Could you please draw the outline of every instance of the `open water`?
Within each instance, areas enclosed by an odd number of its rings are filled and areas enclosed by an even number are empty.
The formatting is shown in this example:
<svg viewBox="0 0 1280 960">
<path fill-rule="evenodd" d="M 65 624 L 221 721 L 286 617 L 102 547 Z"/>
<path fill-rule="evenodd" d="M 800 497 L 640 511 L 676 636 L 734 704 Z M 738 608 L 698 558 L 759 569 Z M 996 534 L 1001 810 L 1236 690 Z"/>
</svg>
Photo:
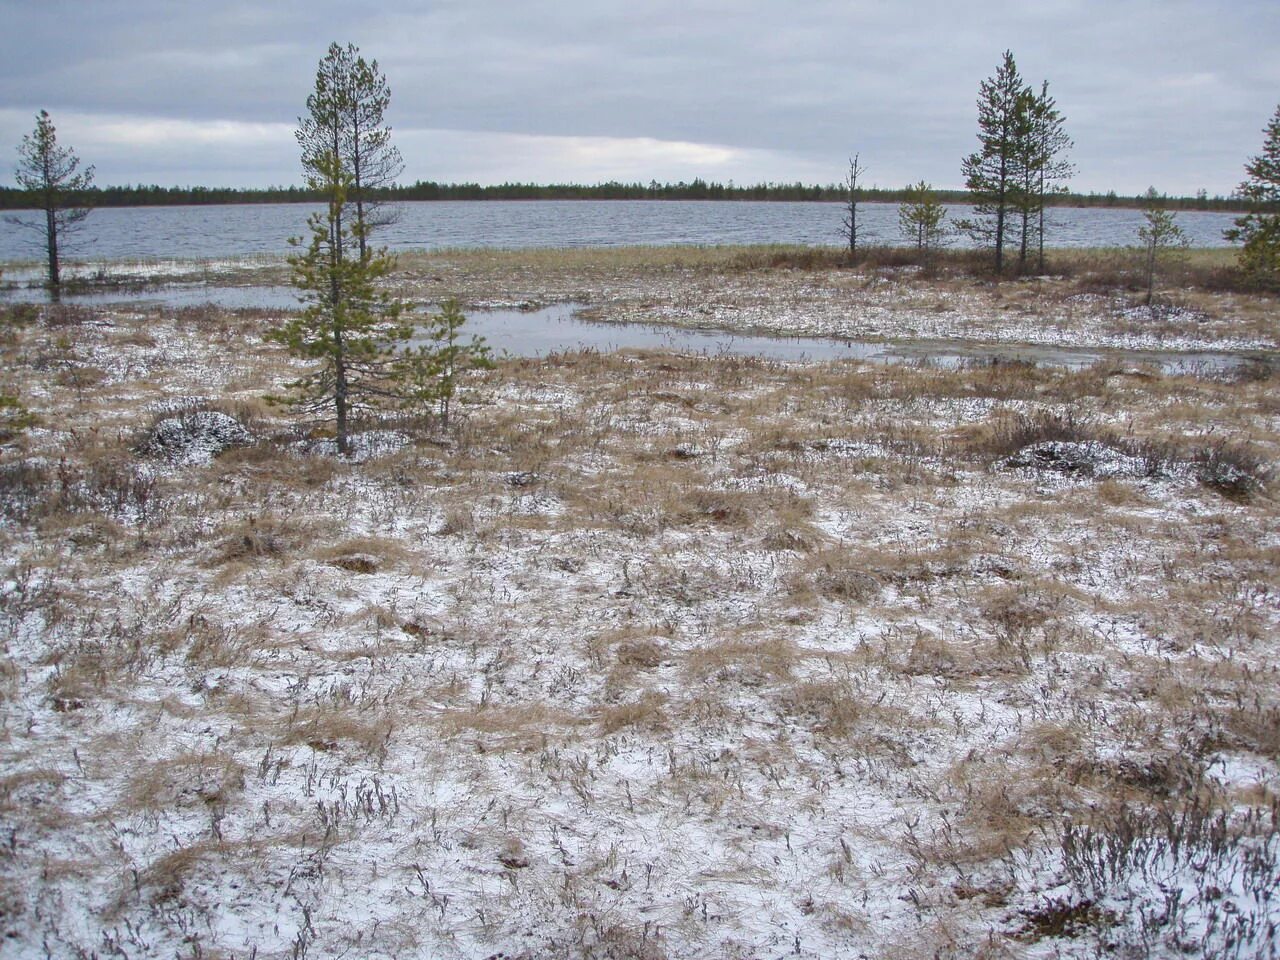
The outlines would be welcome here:
<svg viewBox="0 0 1280 960">
<path fill-rule="evenodd" d="M 582 201 L 512 201 L 408 202 L 393 205 L 398 220 L 377 232 L 376 243 L 398 250 L 462 247 L 549 247 L 688 244 L 703 245 L 782 243 L 808 245 L 840 245 L 843 205 L 836 203 L 677 201 Z M 167 258 L 211 259 L 288 253 L 289 238 L 305 235 L 307 217 L 322 208 L 308 203 L 171 207 L 103 208 L 94 211 L 74 238 L 67 238 L 65 257 L 73 261 Z M 1139 210 L 1112 208 L 1056 208 L 1049 211 L 1048 245 L 1071 247 L 1111 247 L 1135 245 L 1142 216 Z M 859 206 L 860 241 L 870 244 L 903 244 L 896 204 L 866 203 Z M 1185 211 L 1176 214 L 1176 220 L 1197 248 L 1226 246 L 1222 233 L 1236 216 L 1230 213 Z M 38 234 L 0 221 L 0 262 L 39 260 Z M 968 206 L 949 206 L 949 223 L 972 214 Z M 968 238 L 955 236 L 954 246 L 968 246 Z"/>
</svg>

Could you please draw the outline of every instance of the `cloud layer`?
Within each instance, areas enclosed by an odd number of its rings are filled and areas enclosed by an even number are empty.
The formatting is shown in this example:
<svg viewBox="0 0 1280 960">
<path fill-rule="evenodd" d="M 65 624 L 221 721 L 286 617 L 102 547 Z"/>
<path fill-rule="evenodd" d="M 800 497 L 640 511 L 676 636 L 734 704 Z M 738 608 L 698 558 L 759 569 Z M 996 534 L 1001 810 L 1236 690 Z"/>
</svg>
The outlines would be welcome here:
<svg viewBox="0 0 1280 960">
<path fill-rule="evenodd" d="M 17 143 L 39 108 L 50 109 L 62 138 L 99 169 L 99 181 L 257 185 L 299 181 L 292 134 L 319 60 L 330 40 L 353 41 L 380 64 L 394 91 L 390 119 L 406 161 L 405 179 L 567 181 L 679 179 L 836 181 L 850 152 L 860 151 L 876 184 L 897 185 L 923 178 L 942 186 L 960 186 L 960 158 L 974 147 L 976 89 L 1010 47 L 1029 83 L 1047 78 L 1076 138 L 1077 189 L 1230 192 L 1280 96 L 1280 5 L 1267 1 L 1044 0 L 1037 4 L 995 2 L 968 9 L 936 2 L 649 0 L 389 3 L 366 16 L 352 5 L 327 2 L 228 3 L 213 7 L 144 0 L 0 2 L 6 30 L 0 45 L 0 143 Z"/>
</svg>

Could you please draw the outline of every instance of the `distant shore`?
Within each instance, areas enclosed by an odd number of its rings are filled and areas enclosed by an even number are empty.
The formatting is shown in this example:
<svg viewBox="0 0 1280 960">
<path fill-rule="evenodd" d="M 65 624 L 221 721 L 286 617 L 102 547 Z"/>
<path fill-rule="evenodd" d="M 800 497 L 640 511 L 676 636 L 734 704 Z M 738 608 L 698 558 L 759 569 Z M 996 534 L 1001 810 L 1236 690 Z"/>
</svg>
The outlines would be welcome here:
<svg viewBox="0 0 1280 960">
<path fill-rule="evenodd" d="M 698 181 L 669 184 L 512 184 L 490 185 L 423 182 L 377 191 L 371 199 L 382 202 L 420 202 L 510 200 L 710 201 L 715 202 L 798 202 L 825 203 L 848 202 L 848 190 L 840 185 L 768 184 L 741 186 Z M 296 203 L 321 203 L 324 198 L 320 193 L 298 186 L 258 188 L 231 188 L 198 186 L 164 187 L 153 185 L 99 187 L 85 193 L 79 202 L 95 207 L 188 206 Z M 1068 193 L 1045 197 L 1047 207 L 1087 207 L 1138 208 L 1144 198 L 1108 192 Z M 1249 203 L 1234 197 L 1199 195 L 1167 198 L 1166 205 L 1175 210 L 1245 212 L 1254 209 Z M 24 191 L 0 186 L 0 210 L 39 209 L 39 203 Z M 904 199 L 905 189 L 871 188 L 859 191 L 859 202 L 898 204 Z M 974 199 L 968 191 L 939 189 L 934 192 L 942 203 L 969 204 Z"/>
</svg>

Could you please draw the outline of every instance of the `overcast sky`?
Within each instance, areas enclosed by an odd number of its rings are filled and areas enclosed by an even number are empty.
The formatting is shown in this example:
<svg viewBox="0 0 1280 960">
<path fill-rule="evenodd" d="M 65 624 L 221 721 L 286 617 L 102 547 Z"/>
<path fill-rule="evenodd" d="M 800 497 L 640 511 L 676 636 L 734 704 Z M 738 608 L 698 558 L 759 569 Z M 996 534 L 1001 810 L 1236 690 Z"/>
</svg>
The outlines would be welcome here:
<svg viewBox="0 0 1280 960">
<path fill-rule="evenodd" d="M 11 184 L 16 145 L 41 108 L 51 111 L 61 141 L 96 166 L 98 184 L 266 186 L 302 180 L 293 132 L 329 41 L 353 42 L 382 68 L 394 95 L 388 117 L 406 164 L 402 180 L 583 182 L 703 179 L 827 183 L 841 179 L 849 154 L 859 152 L 874 184 L 895 187 L 924 178 L 939 187 L 961 187 L 960 159 L 976 147 L 976 93 L 1009 47 L 1028 83 L 1048 79 L 1074 139 L 1075 190 L 1230 193 L 1240 183 L 1244 161 L 1261 148 L 1261 130 L 1280 103 L 1280 2 L 1269 0 L 1033 0 L 960 3 L 926 0 L 439 0 L 371 5 L 324 0 L 187 3 L 182 0 L 0 0 L 0 150 L 2 182 Z"/>
</svg>

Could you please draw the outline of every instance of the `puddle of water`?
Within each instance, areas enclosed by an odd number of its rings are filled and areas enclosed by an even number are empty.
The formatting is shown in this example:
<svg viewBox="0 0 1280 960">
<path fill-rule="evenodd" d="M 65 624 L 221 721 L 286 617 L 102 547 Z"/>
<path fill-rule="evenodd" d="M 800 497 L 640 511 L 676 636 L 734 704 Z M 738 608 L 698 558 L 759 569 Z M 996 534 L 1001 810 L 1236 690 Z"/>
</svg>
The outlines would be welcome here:
<svg viewBox="0 0 1280 960">
<path fill-rule="evenodd" d="M 898 343 L 799 337 L 781 337 L 654 325 L 589 322 L 575 315 L 585 308 L 580 304 L 559 304 L 536 310 L 469 310 L 464 335 L 482 335 L 496 354 L 531 357 L 581 348 L 606 352 L 627 349 L 660 349 L 714 356 L 748 356 L 787 361 L 856 359 L 884 362 L 928 362 L 944 366 L 988 362 L 1023 362 L 1079 369 L 1105 359 L 1134 364 L 1149 364 L 1169 372 L 1198 373 L 1227 371 L 1245 362 L 1238 354 L 1207 352 L 1170 354 L 1151 351 L 1116 351 L 1029 346 L 967 345 L 945 342 L 914 341 Z M 62 303 L 95 306 L 131 303 L 183 307 L 210 304 L 224 308 L 297 309 L 297 293 L 291 286 L 233 286 L 210 284 L 181 284 L 134 291 L 118 290 L 65 294 Z M 48 303 L 48 294 L 41 288 L 14 288 L 0 291 L 0 302 Z"/>
<path fill-rule="evenodd" d="M 626 349 L 672 350 L 710 355 L 759 356 L 782 360 L 803 360 L 875 357 L 878 345 L 806 338 L 791 338 L 736 334 L 730 331 L 689 329 L 659 325 L 602 323 L 583 320 L 574 315 L 584 307 L 578 304 L 559 304 L 536 310 L 475 310 L 468 312 L 465 333 L 483 336 L 493 350 L 519 356 L 544 356 L 550 353 L 581 349 L 609 352 Z"/>
</svg>

